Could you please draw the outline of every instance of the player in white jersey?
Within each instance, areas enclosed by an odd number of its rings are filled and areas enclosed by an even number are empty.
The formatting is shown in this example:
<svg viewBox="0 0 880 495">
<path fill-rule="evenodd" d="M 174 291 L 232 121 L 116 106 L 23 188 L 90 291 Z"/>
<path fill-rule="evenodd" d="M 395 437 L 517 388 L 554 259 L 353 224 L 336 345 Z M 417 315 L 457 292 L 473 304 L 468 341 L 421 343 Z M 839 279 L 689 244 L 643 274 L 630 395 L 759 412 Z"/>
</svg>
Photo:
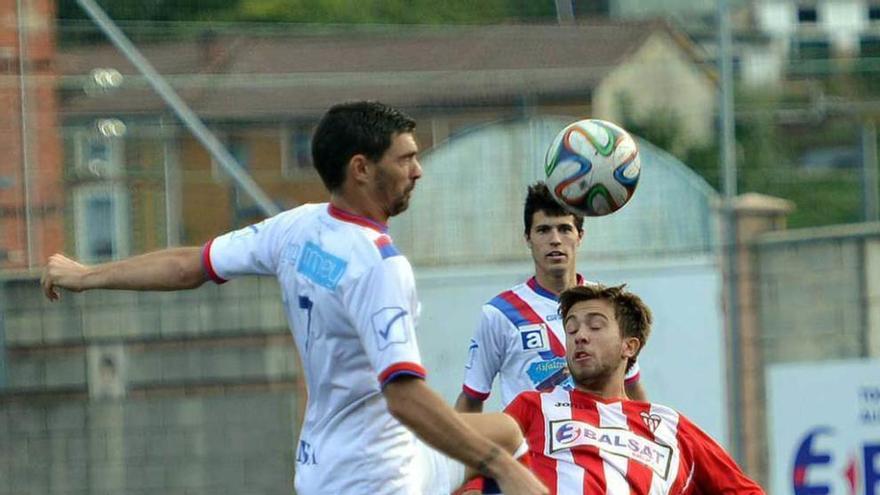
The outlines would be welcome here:
<svg viewBox="0 0 880 495">
<path fill-rule="evenodd" d="M 564 334 L 558 310 L 558 294 L 566 288 L 587 283 L 576 271 L 577 250 L 583 238 L 583 217 L 571 214 L 556 203 L 545 184 L 539 182 L 528 187 L 524 210 L 524 235 L 534 261 L 535 275 L 526 282 L 501 293 L 483 306 L 480 322 L 470 342 L 462 391 L 456 403 L 456 409 L 465 412 L 480 412 L 491 391 L 493 380 L 499 376 L 502 403 L 505 407 L 520 392 L 531 390 L 548 390 L 558 385 L 571 390 L 573 385 L 565 365 Z M 644 400 L 645 394 L 639 382 L 639 368 L 637 363 L 629 369 L 626 382 L 627 392 L 632 399 Z"/>
<path fill-rule="evenodd" d="M 761 495 L 763 490 L 744 474 L 732 459 L 714 440 L 681 414 L 663 405 L 628 400 L 624 391 L 624 371 L 634 363 L 650 332 L 651 314 L 640 298 L 620 287 L 592 285 L 568 289 L 559 296 L 566 338 L 566 359 L 575 387 L 572 391 L 559 387 L 546 392 L 532 391 L 521 393 L 504 411 L 519 426 L 529 445 L 530 467 L 555 495 L 597 494 L 620 495 L 694 495 L 723 494 Z M 470 493 L 479 480 L 465 487 L 465 493 Z M 496 417 L 493 421 L 503 423 L 511 419 Z"/>
<path fill-rule="evenodd" d="M 210 278 L 219 283 L 240 275 L 271 275 L 278 278 L 287 315 L 303 365 L 308 389 L 308 402 L 297 454 L 296 489 L 300 495 L 321 493 L 423 495 L 425 486 L 434 486 L 420 474 L 429 463 L 417 458 L 420 452 L 413 432 L 437 449 L 471 467 L 498 476 L 508 493 L 537 494 L 548 493 L 538 480 L 496 444 L 476 432 L 425 384 L 415 333 L 419 309 L 411 266 L 399 252 L 386 232 L 386 220 L 406 210 L 413 189 L 421 174 L 413 132 L 415 122 L 400 112 L 377 102 L 358 102 L 333 106 L 321 120 L 312 141 L 314 163 L 331 196 L 330 204 L 305 205 L 246 228 L 217 237 L 202 248 L 170 249 L 89 268 L 61 255 L 52 255 L 42 278 L 46 297 L 57 299 L 57 286 L 78 291 L 96 288 L 151 290 L 170 290 L 197 287 Z M 517 444 L 504 445 L 510 452 Z"/>
</svg>

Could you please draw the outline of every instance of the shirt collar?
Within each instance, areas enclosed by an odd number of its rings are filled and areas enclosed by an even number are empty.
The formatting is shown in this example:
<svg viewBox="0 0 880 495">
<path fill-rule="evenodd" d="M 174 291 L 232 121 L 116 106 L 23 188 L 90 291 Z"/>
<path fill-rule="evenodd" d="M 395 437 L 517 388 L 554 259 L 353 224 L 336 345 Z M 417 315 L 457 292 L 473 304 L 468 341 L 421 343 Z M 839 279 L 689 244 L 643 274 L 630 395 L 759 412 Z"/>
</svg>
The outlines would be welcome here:
<svg viewBox="0 0 880 495">
<path fill-rule="evenodd" d="M 346 211 L 331 204 L 328 204 L 328 212 L 330 215 L 338 220 L 363 226 L 384 234 L 388 233 L 388 227 L 387 225 L 364 216 L 359 215 Z"/>
<path fill-rule="evenodd" d="M 550 299 L 554 301 L 558 301 L 558 296 L 548 289 L 540 285 L 535 276 L 532 276 L 527 282 L 528 287 L 532 289 L 535 293 L 546 298 Z M 584 277 L 580 274 L 576 274 L 576 284 L 579 286 L 584 284 Z"/>
</svg>

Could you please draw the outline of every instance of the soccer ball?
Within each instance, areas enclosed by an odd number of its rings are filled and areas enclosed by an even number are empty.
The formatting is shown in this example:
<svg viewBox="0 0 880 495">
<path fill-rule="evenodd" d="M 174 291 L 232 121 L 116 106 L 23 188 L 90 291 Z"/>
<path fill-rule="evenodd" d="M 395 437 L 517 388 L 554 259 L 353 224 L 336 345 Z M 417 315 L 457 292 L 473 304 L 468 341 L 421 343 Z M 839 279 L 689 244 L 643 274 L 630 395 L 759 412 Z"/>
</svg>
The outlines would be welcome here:
<svg viewBox="0 0 880 495">
<path fill-rule="evenodd" d="M 636 189 L 640 174 L 640 165 L 638 148 L 633 138 L 619 126 L 603 120 L 589 119 L 572 123 L 557 134 L 547 152 L 545 160 L 545 182 L 557 202 L 572 213 L 585 216 L 602 216 L 615 212 L 628 202 Z"/>
</svg>

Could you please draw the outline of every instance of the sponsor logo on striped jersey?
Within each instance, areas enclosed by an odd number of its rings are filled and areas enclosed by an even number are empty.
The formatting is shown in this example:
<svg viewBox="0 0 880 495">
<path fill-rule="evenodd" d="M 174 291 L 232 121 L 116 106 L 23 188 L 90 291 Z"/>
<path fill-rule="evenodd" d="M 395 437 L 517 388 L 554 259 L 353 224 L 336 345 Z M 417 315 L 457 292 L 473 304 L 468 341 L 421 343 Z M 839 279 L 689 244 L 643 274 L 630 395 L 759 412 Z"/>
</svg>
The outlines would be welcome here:
<svg viewBox="0 0 880 495">
<path fill-rule="evenodd" d="M 668 477 L 672 455 L 672 448 L 668 446 L 638 435 L 626 429 L 610 427 L 598 427 L 576 420 L 550 421 L 550 437 L 549 450 L 550 454 L 583 446 L 595 447 L 604 452 L 634 460 L 648 467 L 664 480 Z"/>
</svg>

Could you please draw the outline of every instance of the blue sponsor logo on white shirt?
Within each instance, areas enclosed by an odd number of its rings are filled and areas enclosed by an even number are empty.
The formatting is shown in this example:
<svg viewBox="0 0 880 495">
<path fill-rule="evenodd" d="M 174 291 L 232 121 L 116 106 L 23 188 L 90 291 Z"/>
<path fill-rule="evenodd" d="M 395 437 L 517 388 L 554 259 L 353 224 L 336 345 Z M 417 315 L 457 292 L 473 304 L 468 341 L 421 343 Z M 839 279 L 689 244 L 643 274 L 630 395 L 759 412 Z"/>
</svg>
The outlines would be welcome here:
<svg viewBox="0 0 880 495">
<path fill-rule="evenodd" d="M 541 359 L 537 360 L 531 363 L 527 369 L 526 372 L 533 385 L 536 390 L 549 390 L 557 386 L 560 386 L 567 390 L 573 390 L 573 382 L 568 372 L 565 358 L 561 357 L 555 357 L 549 360 Z"/>
<path fill-rule="evenodd" d="M 306 465 L 317 465 L 318 463 L 316 449 L 308 442 L 300 440 L 297 452 L 297 456 L 296 460 L 297 464 Z"/>
<path fill-rule="evenodd" d="M 330 290 L 334 290 L 347 268 L 348 263 L 344 260 L 338 257 L 324 251 L 317 245 L 311 242 L 306 242 L 299 259 L 297 270 L 315 283 Z"/>
<path fill-rule="evenodd" d="M 540 324 L 536 324 L 526 325 L 518 327 L 520 334 L 522 349 L 526 351 L 542 351 L 549 350 L 549 345 L 546 325 L 538 323 Z"/>
</svg>

